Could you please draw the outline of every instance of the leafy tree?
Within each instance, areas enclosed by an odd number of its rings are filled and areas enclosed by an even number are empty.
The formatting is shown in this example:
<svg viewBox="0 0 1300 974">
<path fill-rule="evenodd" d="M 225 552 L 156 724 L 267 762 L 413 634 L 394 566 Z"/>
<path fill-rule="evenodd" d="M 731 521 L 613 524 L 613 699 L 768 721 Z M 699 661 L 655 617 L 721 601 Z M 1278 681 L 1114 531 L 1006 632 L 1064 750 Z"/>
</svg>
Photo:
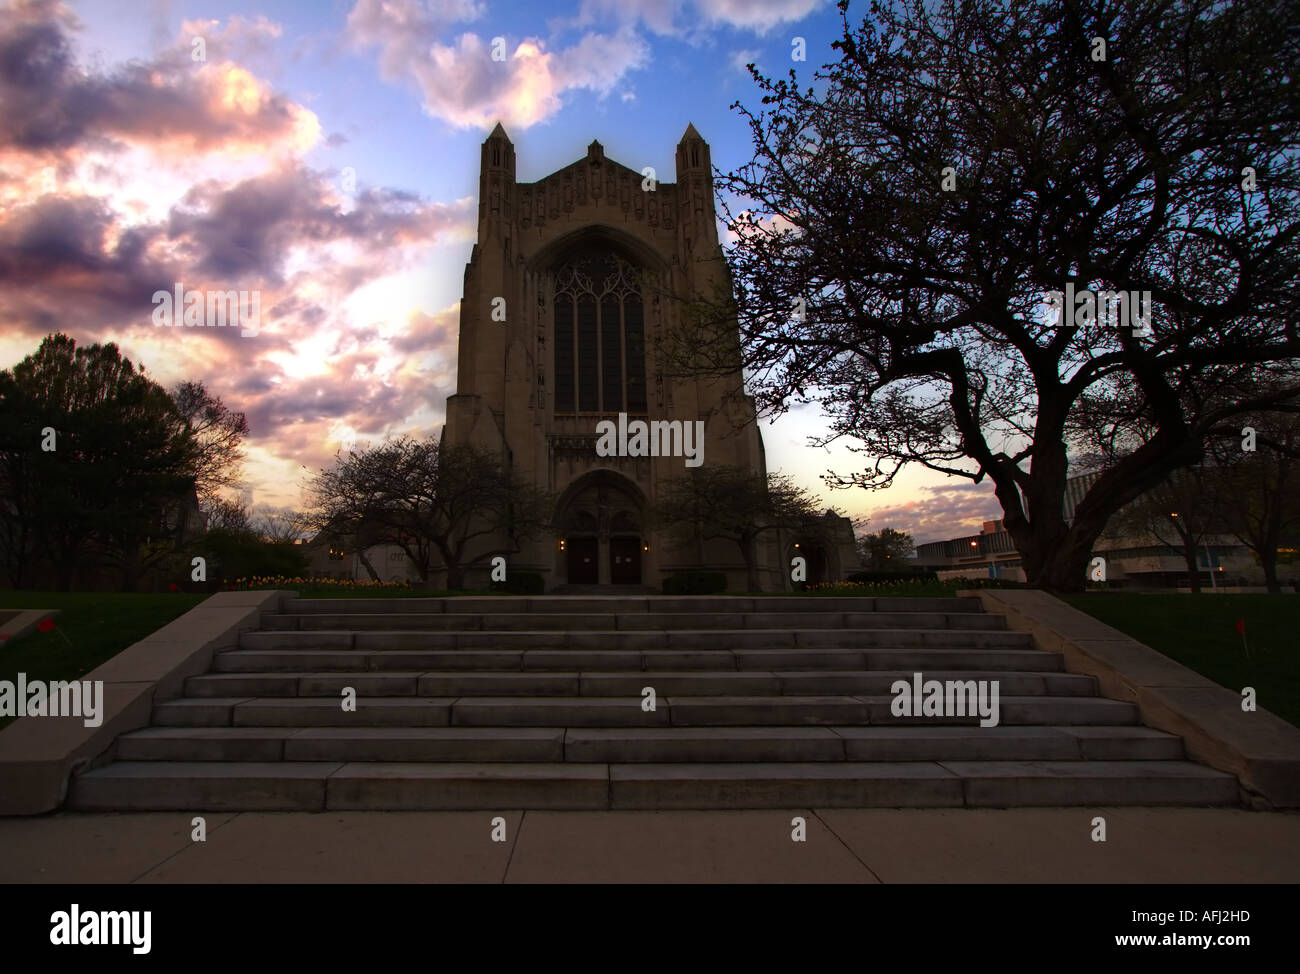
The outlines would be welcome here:
<svg viewBox="0 0 1300 974">
<path fill-rule="evenodd" d="M 41 431 L 46 424 L 40 404 L 17 385 L 11 371 L 0 372 L 0 552 L 10 584 L 17 589 L 26 586 L 43 554 L 43 525 L 41 514 L 44 499 L 39 485 L 53 475 L 45 469 L 53 466 L 53 459 L 40 450 Z"/>
<path fill-rule="evenodd" d="M 208 532 L 197 544 L 196 549 L 208 559 L 208 577 L 210 585 L 218 588 L 222 583 L 255 575 L 293 577 L 303 575 L 308 571 L 308 559 L 302 546 L 264 540 L 251 530 L 220 528 Z"/>
<path fill-rule="evenodd" d="M 140 548 L 146 541 L 174 534 L 177 528 L 168 512 L 193 493 L 197 448 L 185 421 L 167 392 L 121 355 L 114 344 L 77 347 L 72 338 L 59 334 L 46 337 L 36 352 L 0 376 L 0 392 L 4 399 L 2 460 L 4 502 L 0 507 L 11 578 L 18 584 L 24 570 L 14 561 L 41 555 L 51 564 L 59 589 L 70 589 L 77 571 L 113 562 L 122 567 L 124 584 L 133 587 L 140 567 Z"/>
<path fill-rule="evenodd" d="M 172 401 L 185 424 L 193 455 L 192 470 L 194 487 L 166 504 L 159 520 L 143 543 L 123 548 L 124 589 L 133 590 L 139 575 L 148 570 L 176 573 L 176 557 L 195 536 L 193 516 L 202 510 L 204 501 L 215 497 L 218 490 L 238 484 L 244 454 L 240 446 L 249 428 L 244 414 L 231 411 L 200 382 L 178 383 L 171 392 Z M 189 563 L 185 559 L 183 575 L 189 576 Z"/>
<path fill-rule="evenodd" d="M 906 570 L 905 560 L 914 550 L 915 544 L 910 533 L 901 532 L 891 528 L 883 528 L 880 532 L 863 534 L 858 539 L 857 543 L 863 565 L 875 571 L 896 570 Z"/>
<path fill-rule="evenodd" d="M 755 159 L 722 179 L 727 224 L 737 242 L 728 254 L 735 292 L 696 308 L 677 360 L 705 373 L 731 370 L 725 337 L 739 322 L 744 363 L 761 408 L 775 414 L 802 400 L 821 403 L 833 438 L 845 437 L 875 462 L 864 471 L 830 478 L 833 485 L 884 488 L 907 463 L 992 485 L 1030 582 L 1054 590 L 1079 590 L 1094 541 L 1114 512 L 1203 455 L 1206 440 L 1238 432 L 1241 416 L 1270 410 L 1296 390 L 1300 337 L 1295 281 L 1300 275 L 1300 125 L 1293 76 L 1300 53 L 1291 0 L 1216 5 L 1195 0 L 905 0 L 877 4 L 855 29 L 842 0 L 843 36 L 815 87 L 754 74 L 764 93 L 762 111 L 741 110 L 752 130 Z M 1053 318 L 1045 296 L 1068 289 L 1151 293 L 1150 335 L 1082 316 Z M 1071 444 L 1090 436 L 1121 440 L 1137 419 L 1155 431 L 1140 442 L 1123 442 L 1067 522 L 1062 514 Z"/>
<path fill-rule="evenodd" d="M 332 469 L 319 471 L 310 484 L 316 502 L 310 518 L 317 528 L 337 531 L 378 544 L 393 544 L 400 548 L 414 566 L 421 582 L 427 584 L 438 554 L 446 569 L 448 589 L 463 589 L 466 570 L 496 555 L 518 552 L 523 541 L 547 528 L 551 511 L 551 499 L 506 467 L 494 453 L 471 445 L 441 446 L 437 440 L 402 437 L 340 456 Z"/>
<path fill-rule="evenodd" d="M 818 501 L 786 476 L 770 474 L 766 477 L 746 467 L 717 465 L 697 468 L 660 484 L 658 501 L 650 513 L 653 521 L 685 530 L 698 541 L 721 539 L 736 543 L 746 566 L 748 590 L 757 592 L 762 590 L 758 567 L 757 542 L 769 532 L 800 532 L 806 536 L 819 532 L 823 512 Z"/>
</svg>

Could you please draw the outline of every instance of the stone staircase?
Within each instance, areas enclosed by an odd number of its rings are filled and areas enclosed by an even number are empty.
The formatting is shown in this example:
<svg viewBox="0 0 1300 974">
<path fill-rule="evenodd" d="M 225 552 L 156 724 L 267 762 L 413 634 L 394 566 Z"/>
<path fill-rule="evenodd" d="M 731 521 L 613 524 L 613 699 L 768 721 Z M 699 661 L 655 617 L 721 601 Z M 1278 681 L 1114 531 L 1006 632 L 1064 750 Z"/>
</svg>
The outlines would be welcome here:
<svg viewBox="0 0 1300 974">
<path fill-rule="evenodd" d="M 212 672 L 188 679 L 183 696 L 154 706 L 152 726 L 119 737 L 111 761 L 73 778 L 68 806 L 85 810 L 620 809 L 1182 804 L 1237 804 L 1237 779 L 1186 760 L 1180 738 L 1141 726 L 1135 705 L 1099 697 L 1093 677 L 1064 672 L 1061 655 L 1038 650 L 972 599 L 619 596 L 419 599 L 285 600 L 278 614 L 264 613 L 262 630 L 243 633 L 237 648 L 216 654 Z M 925 679 L 999 680 L 1001 723 L 980 728 L 978 718 L 901 717 L 891 714 L 890 684 L 920 671 Z M 342 709 L 345 687 L 356 690 L 356 711 Z M 654 687 L 656 708 L 643 710 L 644 687 Z"/>
</svg>

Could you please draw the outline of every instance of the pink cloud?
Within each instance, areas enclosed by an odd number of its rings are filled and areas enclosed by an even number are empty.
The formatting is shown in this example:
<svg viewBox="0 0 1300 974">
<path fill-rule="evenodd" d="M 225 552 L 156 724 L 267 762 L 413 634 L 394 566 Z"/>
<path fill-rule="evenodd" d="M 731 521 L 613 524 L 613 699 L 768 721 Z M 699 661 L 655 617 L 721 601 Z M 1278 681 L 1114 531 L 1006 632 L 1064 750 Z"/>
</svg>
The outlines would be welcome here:
<svg viewBox="0 0 1300 974">
<path fill-rule="evenodd" d="M 0 116 L 7 120 L 0 128 L 0 148 L 32 153 L 66 154 L 77 147 L 95 146 L 102 151 L 116 143 L 181 147 L 200 152 L 220 147 L 254 151 L 288 141 L 304 149 L 319 137 L 319 128 L 313 113 L 273 91 L 245 69 L 219 58 L 225 47 L 246 46 L 250 34 L 264 33 L 269 28 L 238 20 L 228 38 L 211 24 L 213 47 L 206 62 L 193 61 L 188 43 L 180 43 L 143 62 L 132 62 L 107 73 L 86 70 L 76 63 L 69 38 L 77 22 L 60 4 L 39 0 L 26 0 L 11 8 L 0 9 Z"/>
<path fill-rule="evenodd" d="M 864 530 L 873 533 L 887 527 L 910 533 L 918 544 L 979 533 L 982 522 L 1002 518 L 1002 510 L 988 481 L 981 484 L 965 483 L 945 484 L 920 488 L 917 498 L 898 504 L 873 508 L 868 511 L 869 522 Z"/>
<path fill-rule="evenodd" d="M 407 0 L 387 4 L 361 0 L 348 17 L 348 38 L 357 48 L 377 48 L 381 74 L 388 81 L 411 83 L 420 91 L 426 113 L 458 127 L 490 128 L 497 120 L 512 128 L 525 129 L 558 113 L 568 92 L 585 88 L 605 96 L 630 72 L 649 62 L 649 47 L 632 30 L 612 34 L 586 33 L 575 45 L 551 51 L 541 38 L 502 38 L 501 59 L 494 59 L 495 37 L 465 31 L 453 40 L 448 35 L 449 25 L 473 19 L 481 12 L 478 4 L 462 2 L 435 9 Z"/>
</svg>

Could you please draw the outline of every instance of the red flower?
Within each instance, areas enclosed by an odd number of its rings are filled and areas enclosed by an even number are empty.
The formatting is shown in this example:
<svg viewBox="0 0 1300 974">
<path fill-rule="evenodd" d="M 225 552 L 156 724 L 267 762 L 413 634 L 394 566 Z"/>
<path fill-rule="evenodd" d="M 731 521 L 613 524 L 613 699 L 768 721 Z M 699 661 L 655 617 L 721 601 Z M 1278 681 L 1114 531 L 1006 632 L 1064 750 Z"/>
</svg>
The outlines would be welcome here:
<svg viewBox="0 0 1300 974">
<path fill-rule="evenodd" d="M 40 632 L 49 632 L 55 629 L 55 623 L 53 618 L 44 618 L 36 625 Z"/>
<path fill-rule="evenodd" d="M 175 592 L 179 590 L 179 586 L 173 582 L 169 584 L 169 591 Z"/>
</svg>

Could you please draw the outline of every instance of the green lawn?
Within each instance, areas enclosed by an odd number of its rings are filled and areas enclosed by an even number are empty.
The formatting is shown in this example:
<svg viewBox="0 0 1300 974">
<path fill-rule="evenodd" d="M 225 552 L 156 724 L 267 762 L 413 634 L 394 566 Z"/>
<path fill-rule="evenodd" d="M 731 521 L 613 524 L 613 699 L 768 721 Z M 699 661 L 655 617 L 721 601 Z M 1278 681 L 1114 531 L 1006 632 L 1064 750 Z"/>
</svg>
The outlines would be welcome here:
<svg viewBox="0 0 1300 974">
<path fill-rule="evenodd" d="M 845 582 L 827 583 L 822 587 L 811 588 L 797 592 L 752 593 L 767 596 L 845 597 L 955 597 L 959 591 L 981 589 L 1025 588 L 1025 584 L 979 577 L 943 581 L 922 579 L 870 582 Z"/>
<path fill-rule="evenodd" d="M 1300 596 L 1255 594 L 1203 594 L 1087 593 L 1064 597 L 1069 604 L 1118 629 L 1237 693 L 1247 686 L 1256 688 L 1258 704 L 1300 727 Z M 1239 618 L 1244 618 L 1249 657 L 1234 626 Z"/>
<path fill-rule="evenodd" d="M 286 587 L 280 590 L 297 592 L 299 598 L 310 599 L 358 599 L 371 598 L 384 599 L 407 598 L 437 598 L 471 596 L 508 596 L 513 593 L 486 591 L 466 591 L 424 590 L 405 588 L 383 589 L 371 587 L 343 588 L 316 588 L 300 584 Z"/>
<path fill-rule="evenodd" d="M 297 592 L 299 597 L 308 599 L 353 598 L 438 598 L 452 596 L 509 595 L 514 593 L 494 590 L 473 590 L 455 591 L 424 589 L 415 584 L 376 583 L 333 579 L 319 579 L 279 576 L 267 576 L 249 580 L 241 579 L 236 583 L 225 587 L 223 591 L 286 591 Z"/>
<path fill-rule="evenodd" d="M 56 593 L 21 591 L 0 591 L 0 609 L 59 609 L 55 630 L 48 632 L 33 631 L 15 640 L 0 645 L 0 680 L 14 681 L 20 671 L 33 680 L 68 680 L 82 676 L 113 656 L 204 601 L 209 596 L 201 594 Z M 0 727 L 18 718 L 0 716 Z"/>
</svg>

